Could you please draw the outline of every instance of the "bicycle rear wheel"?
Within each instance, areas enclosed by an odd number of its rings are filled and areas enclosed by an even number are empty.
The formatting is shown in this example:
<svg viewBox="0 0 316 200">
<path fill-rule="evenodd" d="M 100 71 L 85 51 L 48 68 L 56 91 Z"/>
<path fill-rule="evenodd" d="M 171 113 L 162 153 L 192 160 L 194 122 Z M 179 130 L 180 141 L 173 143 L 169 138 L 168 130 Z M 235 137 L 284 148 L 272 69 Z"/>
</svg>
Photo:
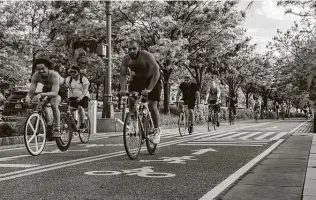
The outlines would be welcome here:
<svg viewBox="0 0 316 200">
<path fill-rule="evenodd" d="M 187 129 L 187 123 L 186 118 L 184 112 L 182 112 L 179 114 L 178 123 L 178 127 L 180 135 L 180 136 L 184 137 L 182 136 L 186 135 Z"/>
<path fill-rule="evenodd" d="M 67 151 L 70 146 L 72 138 L 72 132 L 73 132 L 71 123 L 67 114 L 65 113 L 61 113 L 60 119 L 60 123 L 61 125 L 60 130 L 61 136 L 58 138 L 56 138 L 56 143 L 58 147 L 61 151 Z"/>
<path fill-rule="evenodd" d="M 213 120 L 212 118 L 214 117 L 212 115 L 212 111 L 208 111 L 207 122 L 207 129 L 209 133 L 210 131 L 211 124 Z"/>
<path fill-rule="evenodd" d="M 43 150 L 45 146 L 46 142 L 46 125 L 41 115 L 37 113 L 33 113 L 28 116 L 28 117 L 25 124 L 24 131 L 24 142 L 27 150 L 31 155 L 36 156 L 40 154 Z"/>
<path fill-rule="evenodd" d="M 145 131 L 146 139 L 146 143 L 147 149 L 150 155 L 153 155 L 156 149 L 157 145 L 157 144 L 152 143 L 152 141 L 150 139 L 149 135 L 152 134 L 153 134 L 153 128 L 154 128 L 149 116 L 148 115 L 145 119 L 144 117 L 144 123 L 143 123 Z"/>
<path fill-rule="evenodd" d="M 79 130 L 79 137 L 81 142 L 83 143 L 87 143 L 89 141 L 91 133 L 91 122 L 89 117 L 87 113 L 85 113 L 85 117 L 84 122 L 85 126 L 84 129 Z"/>
<path fill-rule="evenodd" d="M 124 123 L 123 136 L 125 150 L 129 158 L 134 160 L 135 159 L 137 158 L 139 154 L 141 149 L 142 139 L 141 131 L 139 127 L 140 127 L 139 120 L 135 115 L 136 114 L 132 113 L 129 112 L 126 116 Z"/>
</svg>

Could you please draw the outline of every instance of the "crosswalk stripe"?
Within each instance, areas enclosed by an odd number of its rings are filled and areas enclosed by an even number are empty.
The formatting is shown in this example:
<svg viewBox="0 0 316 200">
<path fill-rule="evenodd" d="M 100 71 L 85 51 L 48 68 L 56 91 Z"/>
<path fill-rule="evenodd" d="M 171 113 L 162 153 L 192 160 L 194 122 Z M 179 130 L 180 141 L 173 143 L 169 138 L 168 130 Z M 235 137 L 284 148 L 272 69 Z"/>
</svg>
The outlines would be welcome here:
<svg viewBox="0 0 316 200">
<path fill-rule="evenodd" d="M 251 137 L 259 134 L 263 132 L 255 132 L 253 133 L 252 133 L 243 137 L 242 137 L 238 139 L 242 139 L 243 140 Z"/>
<path fill-rule="evenodd" d="M 270 141 L 256 141 L 250 140 L 252 141 L 248 140 L 249 141 L 241 140 L 225 141 L 220 140 L 216 141 L 215 140 L 212 140 L 208 141 L 197 141 L 187 142 L 190 143 L 251 143 L 258 144 L 256 143 L 265 144 L 269 142 Z"/>
<path fill-rule="evenodd" d="M 269 139 L 271 140 L 278 140 L 279 139 L 288 133 L 289 132 L 282 132 L 272 138 Z"/>
<path fill-rule="evenodd" d="M 228 135 L 230 135 L 235 133 L 237 132 L 229 132 L 227 133 L 221 134 L 211 137 L 204 138 L 207 139 L 212 139 L 222 137 Z"/>
<path fill-rule="evenodd" d="M 248 132 L 240 132 L 240 133 L 232 135 L 227 137 L 221 138 L 222 139 L 231 139 L 238 136 L 243 135 L 247 133 L 250 133 Z"/>
<path fill-rule="evenodd" d="M 256 140 L 260 140 L 265 138 L 270 135 L 274 134 L 276 132 L 268 132 L 264 134 L 253 139 Z"/>
<path fill-rule="evenodd" d="M 258 146 L 263 146 L 263 144 L 232 144 L 234 143 L 226 144 L 215 144 L 211 143 L 207 144 L 199 144 L 201 143 L 195 144 L 188 143 L 186 144 L 179 144 L 177 145 L 184 146 L 255 146 L 253 147 Z"/>
</svg>

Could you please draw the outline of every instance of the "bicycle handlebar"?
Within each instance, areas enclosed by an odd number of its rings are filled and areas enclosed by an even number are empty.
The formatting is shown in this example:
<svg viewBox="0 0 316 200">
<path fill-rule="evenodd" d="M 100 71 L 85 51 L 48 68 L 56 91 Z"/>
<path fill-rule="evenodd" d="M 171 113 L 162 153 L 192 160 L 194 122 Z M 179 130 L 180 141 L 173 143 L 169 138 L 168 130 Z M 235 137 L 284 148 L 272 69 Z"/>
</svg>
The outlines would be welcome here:
<svg viewBox="0 0 316 200">
<path fill-rule="evenodd" d="M 140 94 L 137 92 L 131 92 L 133 93 L 127 92 L 126 94 L 122 96 L 122 98 L 135 97 L 137 99 L 142 101 L 143 103 L 145 100 L 145 103 L 148 99 L 148 95 L 144 95 Z"/>
</svg>

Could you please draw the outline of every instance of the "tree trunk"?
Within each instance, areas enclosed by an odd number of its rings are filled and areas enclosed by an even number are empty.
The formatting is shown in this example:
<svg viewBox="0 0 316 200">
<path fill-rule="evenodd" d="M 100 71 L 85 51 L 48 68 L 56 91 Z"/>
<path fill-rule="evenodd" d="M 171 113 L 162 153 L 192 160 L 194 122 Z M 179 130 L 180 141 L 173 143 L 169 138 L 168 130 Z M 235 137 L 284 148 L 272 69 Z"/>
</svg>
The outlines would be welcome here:
<svg viewBox="0 0 316 200">
<path fill-rule="evenodd" d="M 249 99 L 250 93 L 248 91 L 245 93 L 246 103 L 246 107 L 248 110 L 249 106 Z"/>
<path fill-rule="evenodd" d="M 170 92 L 170 87 L 169 80 L 164 80 L 163 84 L 164 100 L 164 106 L 163 113 L 167 114 L 168 112 L 169 114 L 169 106 L 170 108 L 169 104 Z"/>
<path fill-rule="evenodd" d="M 170 105 L 169 107 L 170 90 L 170 86 L 169 79 L 171 74 L 173 70 L 174 69 L 162 69 L 162 73 L 163 72 L 161 75 L 163 76 L 163 84 L 164 100 L 164 104 L 163 102 L 164 106 L 163 113 L 167 114 L 168 112 L 169 114 Z"/>
</svg>

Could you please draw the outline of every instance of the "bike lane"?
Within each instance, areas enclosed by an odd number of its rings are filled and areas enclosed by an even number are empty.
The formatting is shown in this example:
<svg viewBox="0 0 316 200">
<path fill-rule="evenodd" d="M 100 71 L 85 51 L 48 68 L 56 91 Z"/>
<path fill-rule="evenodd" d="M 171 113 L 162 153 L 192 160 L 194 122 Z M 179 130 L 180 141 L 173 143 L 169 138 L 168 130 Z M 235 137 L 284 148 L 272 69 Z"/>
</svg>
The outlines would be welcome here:
<svg viewBox="0 0 316 200">
<path fill-rule="evenodd" d="M 41 173 L 27 175 L 27 172 L 21 174 L 21 177 L 11 178 L 1 181 L 0 185 L 4 190 L 3 199 L 22 199 L 22 194 L 27 194 L 27 199 L 41 199 L 44 195 L 46 199 L 146 199 L 150 198 L 157 199 L 197 199 L 220 183 L 228 176 L 244 165 L 263 151 L 273 145 L 276 141 L 267 142 L 261 145 L 243 146 L 214 146 L 206 144 L 198 145 L 182 145 L 194 140 L 203 139 L 204 135 L 196 134 L 187 138 L 178 138 L 177 136 L 173 139 L 163 141 L 159 147 L 156 155 L 150 156 L 144 150 L 140 155 L 139 160 L 133 161 L 129 160 L 124 152 L 120 152 L 111 154 L 94 156 L 86 156 L 90 159 L 73 162 L 69 162 L 36 170 Z M 10 193 L 13 185 L 19 189 L 20 193 Z M 65 160 L 66 154 L 64 153 L 53 157 L 56 164 L 56 158 L 61 157 Z M 104 147 L 99 146 L 98 150 L 90 155 L 104 151 Z M 258 130 L 262 126 L 267 126 L 258 124 Z M 117 144 L 121 141 L 117 138 Z M 75 156 L 71 151 L 71 157 Z M 216 135 L 216 132 L 209 134 Z M 238 128 L 231 129 L 237 130 Z"/>
</svg>

